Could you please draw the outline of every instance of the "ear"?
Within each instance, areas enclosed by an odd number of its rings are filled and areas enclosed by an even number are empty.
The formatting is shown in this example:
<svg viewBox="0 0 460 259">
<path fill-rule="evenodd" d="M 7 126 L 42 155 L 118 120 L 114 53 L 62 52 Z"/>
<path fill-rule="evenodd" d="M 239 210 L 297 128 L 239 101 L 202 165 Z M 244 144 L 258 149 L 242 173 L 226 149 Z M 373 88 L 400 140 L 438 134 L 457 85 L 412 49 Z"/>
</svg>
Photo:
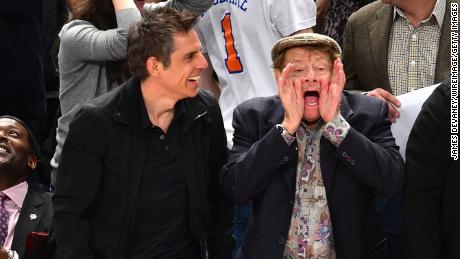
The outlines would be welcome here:
<svg viewBox="0 0 460 259">
<path fill-rule="evenodd" d="M 155 77 L 159 77 L 162 70 L 164 70 L 163 68 L 163 64 L 155 57 L 152 56 L 148 58 L 146 62 L 146 69 L 147 71 L 149 76 Z"/>
<path fill-rule="evenodd" d="M 38 160 L 36 155 L 31 153 L 31 154 L 28 155 L 28 158 L 27 163 L 28 167 L 30 170 L 34 170 L 36 168 Z"/>
<path fill-rule="evenodd" d="M 279 78 L 281 77 L 282 71 L 279 71 L 281 70 L 275 68 L 273 72 L 276 80 L 277 84 L 279 84 Z"/>
</svg>

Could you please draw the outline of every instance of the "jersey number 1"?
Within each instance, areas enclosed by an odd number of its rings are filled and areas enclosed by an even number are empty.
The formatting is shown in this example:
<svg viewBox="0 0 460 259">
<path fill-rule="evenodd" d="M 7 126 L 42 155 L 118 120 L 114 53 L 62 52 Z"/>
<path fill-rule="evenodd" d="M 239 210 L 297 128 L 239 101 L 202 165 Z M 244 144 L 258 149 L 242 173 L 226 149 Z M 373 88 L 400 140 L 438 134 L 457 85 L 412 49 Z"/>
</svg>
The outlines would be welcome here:
<svg viewBox="0 0 460 259">
<path fill-rule="evenodd" d="M 226 60 L 225 58 L 225 63 L 229 73 L 239 73 L 243 72 L 243 67 L 239 57 L 238 58 L 238 53 L 234 45 L 234 38 L 232 33 L 232 29 L 230 17 L 230 13 L 227 13 L 221 21 L 222 31 L 224 33 L 225 45 L 227 56 Z"/>
</svg>

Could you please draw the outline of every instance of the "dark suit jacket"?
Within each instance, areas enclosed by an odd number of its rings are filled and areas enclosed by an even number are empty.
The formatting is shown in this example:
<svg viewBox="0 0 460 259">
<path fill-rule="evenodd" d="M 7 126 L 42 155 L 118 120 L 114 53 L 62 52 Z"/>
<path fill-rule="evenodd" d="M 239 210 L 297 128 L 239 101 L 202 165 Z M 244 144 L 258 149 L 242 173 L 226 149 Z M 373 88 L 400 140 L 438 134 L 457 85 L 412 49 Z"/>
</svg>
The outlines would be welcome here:
<svg viewBox="0 0 460 259">
<path fill-rule="evenodd" d="M 368 91 L 377 88 L 381 88 L 391 92 L 388 73 L 388 52 L 390 33 L 393 20 L 393 7 L 380 1 L 376 1 L 362 8 L 353 14 L 349 19 L 346 26 L 346 39 L 344 45 L 343 60 L 345 73 L 347 78 L 346 89 Z M 439 83 L 448 78 L 450 74 L 450 6 L 451 0 L 446 0 L 446 10 L 443 21 L 438 52 L 436 61 L 435 78 L 434 83 Z"/>
<path fill-rule="evenodd" d="M 322 137 L 320 145 L 321 168 L 332 222 L 337 258 L 381 258 L 387 252 L 382 232 L 377 219 L 373 200 L 375 192 L 391 196 L 401 191 L 404 184 L 403 162 L 390 130 L 390 122 L 388 118 L 388 106 L 379 100 L 363 95 L 344 92 L 341 105 L 341 114 L 351 125 L 349 132 L 338 148 Z M 234 143 L 228 163 L 223 168 L 221 179 L 225 189 L 232 194 L 237 202 L 243 204 L 253 200 L 253 215 L 248 227 L 242 249 L 243 257 L 254 259 L 278 259 L 282 257 L 291 219 L 296 182 L 296 171 L 297 159 L 296 144 L 288 145 L 274 126 L 283 120 L 284 112 L 278 96 L 252 99 L 238 106 L 234 112 Z"/>
<path fill-rule="evenodd" d="M 17 224 L 15 228 L 13 241 L 11 249 L 17 252 L 20 258 L 22 259 L 25 251 L 25 240 L 28 233 L 33 232 L 50 232 L 51 228 L 52 212 L 53 211 L 52 207 L 51 194 L 36 191 L 29 186 L 29 188 L 24 201 Z M 32 213 L 36 215 L 36 218 L 31 217 Z"/>
<path fill-rule="evenodd" d="M 460 162 L 450 158 L 450 82 L 445 82 L 436 89 L 423 106 L 421 111 L 415 122 L 408 140 L 406 154 L 407 188 L 405 194 L 405 209 L 408 258 L 441 259 L 456 259 L 460 257 Z"/>
</svg>

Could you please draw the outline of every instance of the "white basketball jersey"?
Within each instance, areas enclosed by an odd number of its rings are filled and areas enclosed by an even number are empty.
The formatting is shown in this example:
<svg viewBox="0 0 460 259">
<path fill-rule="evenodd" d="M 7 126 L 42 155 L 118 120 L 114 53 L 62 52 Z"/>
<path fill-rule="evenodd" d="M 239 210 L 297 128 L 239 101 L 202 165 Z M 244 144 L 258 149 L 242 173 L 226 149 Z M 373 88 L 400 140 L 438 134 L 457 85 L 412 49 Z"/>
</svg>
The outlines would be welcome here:
<svg viewBox="0 0 460 259">
<path fill-rule="evenodd" d="M 203 14 L 195 28 L 201 40 L 203 53 L 209 54 L 212 65 L 218 77 L 221 88 L 219 103 L 222 111 L 229 147 L 231 147 L 233 138 L 232 117 L 234 108 L 244 101 L 256 97 L 277 95 L 277 87 L 272 68 L 271 53 L 272 47 L 278 39 L 300 30 L 312 27 L 316 24 L 316 6 L 313 0 L 214 0 L 214 4 L 207 12 Z"/>
</svg>

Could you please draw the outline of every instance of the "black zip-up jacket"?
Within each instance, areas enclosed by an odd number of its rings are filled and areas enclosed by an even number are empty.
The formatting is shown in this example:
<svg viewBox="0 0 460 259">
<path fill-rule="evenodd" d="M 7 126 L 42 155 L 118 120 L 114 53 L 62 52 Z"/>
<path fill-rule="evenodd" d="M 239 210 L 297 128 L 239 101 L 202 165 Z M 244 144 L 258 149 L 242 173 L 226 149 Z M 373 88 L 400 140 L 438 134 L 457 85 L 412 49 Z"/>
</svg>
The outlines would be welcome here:
<svg viewBox="0 0 460 259">
<path fill-rule="evenodd" d="M 138 188 L 146 151 L 143 139 L 137 98 L 141 98 L 139 81 L 131 78 L 123 86 L 83 106 L 72 121 L 64 147 L 59 167 L 54 202 L 55 232 L 58 249 L 55 258 L 64 259 L 81 259 L 85 258 L 112 259 L 124 258 L 128 236 L 134 224 Z M 224 193 L 218 182 L 219 172 L 227 157 L 226 139 L 222 118 L 218 104 L 209 93 L 201 90 L 196 97 L 183 100 L 187 117 L 183 133 L 184 167 L 188 168 L 187 185 L 189 200 L 189 216 L 190 228 L 194 237 L 201 246 L 201 258 L 205 258 L 206 246 L 210 257 L 219 259 L 230 258 L 233 242 L 231 234 L 233 211 L 233 202 Z"/>
</svg>

